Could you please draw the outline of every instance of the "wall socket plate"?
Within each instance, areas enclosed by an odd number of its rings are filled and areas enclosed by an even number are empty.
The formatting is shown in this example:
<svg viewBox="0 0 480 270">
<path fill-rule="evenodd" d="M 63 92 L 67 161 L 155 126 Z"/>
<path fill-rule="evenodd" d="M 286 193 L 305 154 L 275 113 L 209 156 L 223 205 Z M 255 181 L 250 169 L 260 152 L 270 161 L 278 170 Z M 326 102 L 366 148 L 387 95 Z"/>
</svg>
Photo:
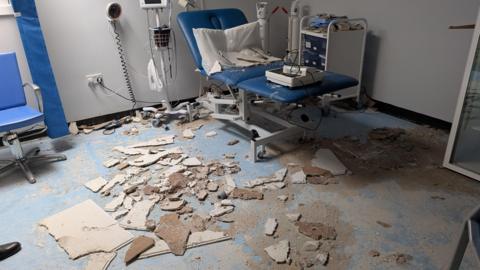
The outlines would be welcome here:
<svg viewBox="0 0 480 270">
<path fill-rule="evenodd" d="M 103 81 L 103 74 L 101 73 L 98 73 L 94 74 L 90 74 L 86 75 L 86 77 L 88 84 L 90 87 L 94 87 L 100 84 L 100 81 Z"/>
</svg>

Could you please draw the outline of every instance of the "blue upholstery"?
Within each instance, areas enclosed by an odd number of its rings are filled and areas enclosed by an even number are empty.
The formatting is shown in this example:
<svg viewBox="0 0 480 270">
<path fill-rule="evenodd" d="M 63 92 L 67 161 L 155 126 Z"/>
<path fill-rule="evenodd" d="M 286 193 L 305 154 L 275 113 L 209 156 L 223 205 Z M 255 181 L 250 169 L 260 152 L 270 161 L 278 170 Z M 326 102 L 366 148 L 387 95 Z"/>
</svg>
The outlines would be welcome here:
<svg viewBox="0 0 480 270">
<path fill-rule="evenodd" d="M 249 93 L 253 93 L 277 101 L 284 103 L 293 103 L 312 96 L 318 96 L 357 85 L 358 81 L 348 76 L 327 72 L 326 72 L 322 82 L 304 87 L 292 89 L 276 84 L 268 82 L 265 76 L 255 78 L 241 82 L 237 86 L 241 89 L 246 89 Z"/>
<path fill-rule="evenodd" d="M 275 101 L 286 103 L 297 102 L 305 98 L 312 96 L 317 96 L 357 85 L 358 81 L 350 77 L 332 73 L 327 73 L 322 83 L 320 83 L 297 89 L 292 89 L 275 84 L 267 82 L 265 75 L 266 70 L 278 68 L 282 66 L 282 62 L 277 62 L 269 65 L 249 67 L 242 69 L 231 69 L 211 75 L 211 78 L 222 82 L 230 86 L 237 87 L 251 93 L 270 98 Z M 220 29 L 227 29 L 247 23 L 247 20 L 243 12 L 237 9 L 218 9 L 216 10 L 207 10 L 187 12 L 182 12 L 177 16 L 177 20 L 193 56 L 197 67 L 200 71 L 202 75 L 207 76 L 202 67 L 202 59 L 192 30 L 197 28 Z"/>
<path fill-rule="evenodd" d="M 43 121 L 43 114 L 27 106 L 26 103 L 24 91 L 15 53 L 4 53 L 0 55 L 0 132 L 6 132 L 32 125 L 39 122 Z"/>
<path fill-rule="evenodd" d="M 0 111 L 0 132 L 6 132 L 25 127 L 29 126 L 44 120 L 43 114 L 27 106 L 21 106 L 19 107 L 15 107 Z"/>
<path fill-rule="evenodd" d="M 266 65 L 261 65 L 250 67 L 239 69 L 228 69 L 222 72 L 217 73 L 210 75 L 210 78 L 223 82 L 227 85 L 234 86 L 243 81 L 253 78 L 257 77 L 264 76 L 266 71 L 272 69 L 277 69 L 283 67 L 283 61 L 279 61 Z"/>
<path fill-rule="evenodd" d="M 25 105 L 26 101 L 19 69 L 15 53 L 0 53 L 0 110 L 11 108 L 13 107 Z"/>
<path fill-rule="evenodd" d="M 247 19 L 241 10 L 237 9 L 217 9 L 215 10 L 207 10 L 184 12 L 178 14 L 177 19 L 178 24 L 184 35 L 195 61 L 195 63 L 198 69 L 203 70 L 202 65 L 202 59 L 192 30 L 197 28 L 218 29 L 222 29 L 224 30 L 248 23 Z"/>
</svg>

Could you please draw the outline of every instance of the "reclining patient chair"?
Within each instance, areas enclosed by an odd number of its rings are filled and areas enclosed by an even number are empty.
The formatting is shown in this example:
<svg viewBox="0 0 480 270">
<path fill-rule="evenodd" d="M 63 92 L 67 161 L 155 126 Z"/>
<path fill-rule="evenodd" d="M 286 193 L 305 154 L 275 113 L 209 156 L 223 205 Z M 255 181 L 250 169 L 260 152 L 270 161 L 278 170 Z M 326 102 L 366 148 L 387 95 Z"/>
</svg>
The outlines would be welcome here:
<svg viewBox="0 0 480 270">
<path fill-rule="evenodd" d="M 26 83 L 22 85 L 22 82 L 15 53 L 0 53 L 0 134 L 4 145 L 9 147 L 15 159 L 11 160 L 0 160 L 0 175 L 10 169 L 17 166 L 21 168 L 24 173 L 27 180 L 31 183 L 36 183 L 35 178 L 28 165 L 29 162 L 38 161 L 61 161 L 66 160 L 66 156 L 62 155 L 38 155 L 40 150 L 37 146 L 25 154 L 20 143 L 20 139 L 14 131 L 15 130 L 31 126 L 40 122 L 44 119 L 38 95 L 40 88 L 33 84 Z M 25 97 L 24 88 L 27 86 L 36 92 L 38 107 L 38 111 L 27 106 Z"/>
<path fill-rule="evenodd" d="M 319 96 L 357 85 L 359 81 L 347 76 L 326 72 L 322 82 L 304 87 L 293 89 L 268 82 L 265 76 L 265 70 L 283 67 L 282 61 L 269 64 L 240 69 L 231 69 L 208 76 L 202 67 L 202 58 L 192 30 L 197 28 L 218 29 L 224 30 L 248 23 L 244 13 L 237 9 L 218 9 L 187 12 L 180 13 L 177 17 L 178 23 L 184 35 L 195 62 L 196 67 L 203 76 L 224 83 L 230 91 L 229 95 L 219 97 L 210 95 L 206 101 L 211 104 L 214 112 L 212 116 L 217 119 L 229 120 L 251 132 L 251 152 L 250 156 L 254 162 L 265 154 L 265 145 L 286 138 L 303 134 L 303 129 L 281 118 L 266 112 L 253 103 L 253 99 L 258 96 L 279 103 L 299 103 L 306 98 Z M 251 124 L 251 118 L 254 115 L 281 126 L 281 130 L 271 132 L 262 127 Z M 232 115 L 221 110 L 222 106 L 231 106 L 236 104 L 239 113 Z"/>
</svg>

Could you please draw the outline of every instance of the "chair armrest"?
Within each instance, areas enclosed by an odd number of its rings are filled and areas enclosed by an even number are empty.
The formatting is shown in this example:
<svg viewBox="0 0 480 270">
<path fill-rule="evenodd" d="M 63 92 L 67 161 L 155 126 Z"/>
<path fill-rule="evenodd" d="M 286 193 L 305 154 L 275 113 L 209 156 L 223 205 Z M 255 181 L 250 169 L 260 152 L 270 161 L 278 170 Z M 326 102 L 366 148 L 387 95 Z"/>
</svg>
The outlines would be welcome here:
<svg viewBox="0 0 480 270">
<path fill-rule="evenodd" d="M 41 90 L 39 86 L 35 84 L 31 83 L 24 83 L 23 86 L 24 88 L 28 86 L 30 88 L 34 91 L 34 93 L 37 103 L 38 110 L 41 112 L 43 112 L 43 106 L 41 93 L 40 89 Z"/>
</svg>

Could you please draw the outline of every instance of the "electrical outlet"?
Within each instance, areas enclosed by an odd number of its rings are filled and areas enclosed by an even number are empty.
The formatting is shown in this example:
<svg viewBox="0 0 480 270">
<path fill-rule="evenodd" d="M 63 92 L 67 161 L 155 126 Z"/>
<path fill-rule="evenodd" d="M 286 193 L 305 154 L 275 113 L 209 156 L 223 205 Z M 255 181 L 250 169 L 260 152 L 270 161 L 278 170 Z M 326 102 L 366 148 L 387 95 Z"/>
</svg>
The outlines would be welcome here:
<svg viewBox="0 0 480 270">
<path fill-rule="evenodd" d="M 86 75 L 86 77 L 88 84 L 90 87 L 94 87 L 102 83 L 103 81 L 103 74 L 101 73 L 95 73 L 97 74 L 92 74 Z"/>
</svg>

